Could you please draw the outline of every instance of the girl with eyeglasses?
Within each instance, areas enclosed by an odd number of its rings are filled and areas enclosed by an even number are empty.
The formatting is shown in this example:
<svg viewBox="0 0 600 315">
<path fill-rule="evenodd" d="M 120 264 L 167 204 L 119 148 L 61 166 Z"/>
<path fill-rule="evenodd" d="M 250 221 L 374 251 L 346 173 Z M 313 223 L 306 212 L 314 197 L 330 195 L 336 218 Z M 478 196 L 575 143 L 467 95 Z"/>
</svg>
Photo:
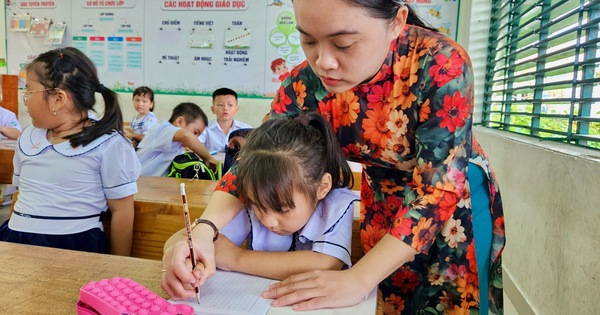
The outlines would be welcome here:
<svg viewBox="0 0 600 315">
<path fill-rule="evenodd" d="M 23 100 L 32 119 L 32 126 L 27 127 L 19 139 L 15 153 L 13 182 L 19 189 L 19 195 L 11 218 L 0 226 L 0 240 L 5 241 L 75 250 L 123 255 L 130 256 L 133 228 L 133 194 L 137 192 L 137 180 L 141 167 L 131 143 L 123 135 L 123 120 L 116 94 L 99 82 L 95 66 L 88 57 L 75 48 L 54 49 L 40 55 L 26 67 L 27 77 L 26 89 L 23 93 Z M 104 101 L 104 115 L 99 119 L 91 119 L 88 114 L 95 111 L 96 93 L 100 93 Z M 109 210 L 111 214 L 110 244 L 107 244 L 100 216 Z"/>
</svg>

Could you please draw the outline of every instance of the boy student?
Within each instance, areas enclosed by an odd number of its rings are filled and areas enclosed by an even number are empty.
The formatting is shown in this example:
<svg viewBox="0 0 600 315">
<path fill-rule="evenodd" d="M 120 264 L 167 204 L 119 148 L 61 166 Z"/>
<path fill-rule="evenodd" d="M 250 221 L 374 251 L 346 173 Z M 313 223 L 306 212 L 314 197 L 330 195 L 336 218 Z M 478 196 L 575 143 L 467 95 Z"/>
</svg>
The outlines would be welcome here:
<svg viewBox="0 0 600 315">
<path fill-rule="evenodd" d="M 21 134 L 22 130 L 21 126 L 18 121 L 15 114 L 11 111 L 2 107 L 0 101 L 0 139 L 6 139 L 6 138 L 14 140 L 18 138 Z"/>
<path fill-rule="evenodd" d="M 206 128 L 198 138 L 205 146 L 209 151 L 224 152 L 226 147 L 228 144 L 229 135 L 234 131 L 247 128 L 252 128 L 251 126 L 238 120 L 235 120 L 234 117 L 239 109 L 238 102 L 237 104 L 238 97 L 236 92 L 228 88 L 219 88 L 213 92 L 211 109 L 212 113 L 217 116 L 216 120 L 211 120 Z"/>
<path fill-rule="evenodd" d="M 178 155 L 184 152 L 184 147 L 188 148 L 199 156 L 209 168 L 214 169 L 218 166 L 218 162 L 212 157 L 208 151 L 197 138 L 205 128 L 208 120 L 205 114 L 197 104 L 184 102 L 176 106 L 173 110 L 171 117 L 168 122 L 164 121 L 151 127 L 138 146 L 137 154 L 142 166 L 141 176 L 165 176 L 172 160 Z"/>
</svg>

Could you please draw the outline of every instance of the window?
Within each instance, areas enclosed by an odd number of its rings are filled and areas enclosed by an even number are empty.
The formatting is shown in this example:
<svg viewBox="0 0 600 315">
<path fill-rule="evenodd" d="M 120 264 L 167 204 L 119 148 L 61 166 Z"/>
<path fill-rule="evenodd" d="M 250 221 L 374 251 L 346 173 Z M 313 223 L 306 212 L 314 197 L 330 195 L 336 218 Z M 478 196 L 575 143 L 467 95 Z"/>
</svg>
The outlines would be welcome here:
<svg viewBox="0 0 600 315">
<path fill-rule="evenodd" d="M 600 0 L 591 1 L 577 0 L 492 0 L 492 6 L 482 121 L 485 126 L 527 135 L 546 140 L 558 141 L 600 150 L 600 55 L 598 31 L 600 20 Z"/>
</svg>

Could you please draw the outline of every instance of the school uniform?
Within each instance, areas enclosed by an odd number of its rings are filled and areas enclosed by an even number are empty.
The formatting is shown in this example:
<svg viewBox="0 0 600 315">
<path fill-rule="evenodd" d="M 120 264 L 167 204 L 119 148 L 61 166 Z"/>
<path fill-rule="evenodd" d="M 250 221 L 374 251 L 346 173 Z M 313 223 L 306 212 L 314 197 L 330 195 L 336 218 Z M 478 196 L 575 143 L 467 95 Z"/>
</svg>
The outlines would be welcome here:
<svg viewBox="0 0 600 315">
<path fill-rule="evenodd" d="M 0 240 L 70 249 L 98 252 L 105 252 L 105 242 L 99 215 L 108 210 L 107 199 L 118 199 L 129 196 L 137 192 L 137 180 L 141 167 L 135 156 L 135 152 L 129 141 L 117 132 L 103 135 L 85 146 L 71 147 L 69 140 L 53 146 L 46 138 L 47 130 L 29 126 L 23 132 L 17 143 L 14 160 L 13 184 L 19 187 L 20 193 L 11 218 L 0 227 Z"/>
<path fill-rule="evenodd" d="M 0 107 L 0 126 L 14 128 L 20 130 L 18 131 L 22 131 L 22 128 L 15 114 L 11 111 L 2 107 Z M 4 135 L 0 134 L 0 139 L 7 139 Z"/>
<path fill-rule="evenodd" d="M 137 155 L 142 166 L 141 176 L 167 176 L 169 165 L 177 155 L 184 153 L 182 144 L 173 140 L 175 133 L 182 128 L 174 127 L 169 121 L 164 121 L 151 127 L 143 139 L 138 145 Z"/>
<path fill-rule="evenodd" d="M 134 134 L 140 134 L 145 135 L 152 126 L 160 122 L 153 112 L 148 112 L 147 114 L 140 117 L 140 115 L 135 115 L 130 123 L 130 127 Z"/>
<path fill-rule="evenodd" d="M 228 143 L 229 135 L 233 132 L 240 129 L 252 128 L 251 126 L 245 123 L 238 120 L 233 120 L 233 124 L 227 133 L 223 131 L 217 121 L 218 120 L 211 120 L 208 125 L 203 132 L 198 138 L 201 143 L 210 151 L 225 152 L 225 148 Z"/>
<path fill-rule="evenodd" d="M 309 250 L 329 255 L 338 258 L 347 266 L 351 266 L 351 260 L 350 256 L 351 246 L 354 202 L 358 200 L 358 196 L 347 188 L 332 189 L 327 196 L 319 202 L 315 211 L 303 228 L 292 235 L 283 236 L 272 232 L 259 221 L 252 209 L 246 209 L 240 212 L 231 222 L 221 229 L 220 233 L 228 237 L 231 241 L 239 246 L 247 239 L 247 249 L 262 251 L 290 251 Z"/>
</svg>

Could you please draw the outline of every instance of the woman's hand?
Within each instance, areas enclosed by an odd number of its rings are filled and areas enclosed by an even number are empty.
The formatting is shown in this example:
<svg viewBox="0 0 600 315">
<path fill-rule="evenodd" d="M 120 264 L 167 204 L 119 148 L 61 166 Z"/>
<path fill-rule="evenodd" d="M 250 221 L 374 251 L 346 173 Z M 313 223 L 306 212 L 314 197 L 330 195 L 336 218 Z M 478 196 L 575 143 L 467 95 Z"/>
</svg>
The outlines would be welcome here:
<svg viewBox="0 0 600 315">
<path fill-rule="evenodd" d="M 321 270 L 313 271 L 292 276 L 278 283 L 271 285 L 267 291 L 263 292 L 262 298 L 274 299 L 272 306 L 277 307 L 291 305 L 294 311 L 304 311 L 325 308 L 343 307 L 350 306 L 360 303 L 368 294 L 372 288 L 365 284 L 361 283 L 361 279 L 355 275 L 351 269 L 341 271 Z"/>
</svg>

